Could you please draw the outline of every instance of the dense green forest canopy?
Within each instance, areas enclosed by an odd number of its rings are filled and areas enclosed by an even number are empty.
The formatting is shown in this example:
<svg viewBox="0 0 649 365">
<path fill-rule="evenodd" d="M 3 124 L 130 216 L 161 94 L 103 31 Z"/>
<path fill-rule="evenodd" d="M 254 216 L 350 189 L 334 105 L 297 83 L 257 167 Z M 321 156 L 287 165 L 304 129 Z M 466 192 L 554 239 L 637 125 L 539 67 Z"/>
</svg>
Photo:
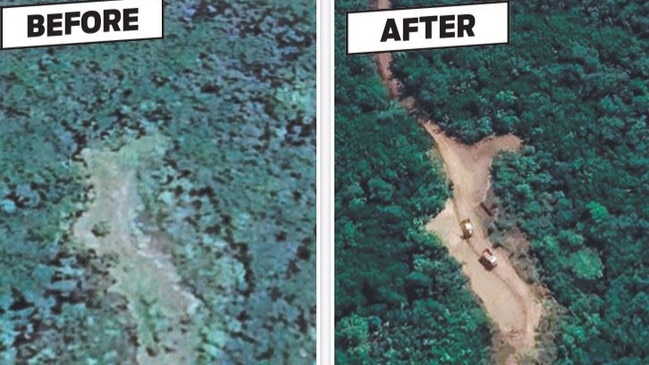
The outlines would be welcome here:
<svg viewBox="0 0 649 365">
<path fill-rule="evenodd" d="M 336 14 L 336 198 L 335 202 L 336 216 L 336 363 L 343 364 L 479 364 L 488 361 L 490 332 L 486 318 L 469 292 L 457 264 L 449 258 L 446 250 L 435 237 L 423 231 L 422 223 L 440 211 L 450 194 L 439 165 L 433 163 L 428 153 L 431 141 L 413 118 L 396 102 L 390 99 L 370 56 L 346 56 L 344 36 L 345 11 L 361 10 L 365 7 L 354 1 L 337 1 Z"/>
<path fill-rule="evenodd" d="M 393 68 L 397 76 L 404 81 L 404 92 L 417 100 L 419 111 L 430 116 L 452 135 L 466 143 L 472 143 L 489 134 L 514 133 L 524 139 L 526 146 L 521 154 L 505 154 L 493 165 L 494 191 L 510 218 L 500 223 L 501 229 L 516 226 L 528 235 L 541 278 L 565 310 L 559 321 L 559 333 L 554 343 L 557 364 L 645 364 L 649 362 L 648 340 L 649 298 L 646 291 L 649 280 L 649 260 L 645 252 L 648 247 L 649 207 L 646 203 L 649 183 L 649 129 L 647 123 L 649 104 L 649 41 L 648 37 L 649 5 L 628 1 L 573 1 L 551 2 L 516 1 L 511 3 L 510 45 L 400 53 Z M 420 0 L 397 0 L 392 5 L 399 7 L 430 4 Z"/>
</svg>

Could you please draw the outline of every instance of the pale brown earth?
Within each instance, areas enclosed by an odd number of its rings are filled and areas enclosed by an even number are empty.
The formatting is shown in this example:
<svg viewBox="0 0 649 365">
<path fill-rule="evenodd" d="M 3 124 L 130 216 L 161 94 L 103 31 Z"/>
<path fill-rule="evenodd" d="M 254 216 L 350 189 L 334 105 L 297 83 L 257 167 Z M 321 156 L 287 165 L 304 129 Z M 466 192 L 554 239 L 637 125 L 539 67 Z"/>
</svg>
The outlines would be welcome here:
<svg viewBox="0 0 649 365">
<path fill-rule="evenodd" d="M 463 273 L 469 278 L 471 289 L 479 299 L 488 315 L 493 321 L 498 332 L 494 344 L 504 340 L 505 345 L 494 345 L 495 361 L 507 365 L 519 363 L 523 357 L 533 356 L 536 330 L 543 312 L 541 301 L 537 291 L 519 276 L 509 258 L 509 253 L 500 248 L 494 250 L 484 227 L 487 220 L 492 218 L 479 206 L 485 200 L 490 187 L 490 168 L 492 160 L 497 153 L 504 150 L 515 151 L 521 147 L 521 140 L 512 134 L 498 137 L 490 136 L 471 146 L 461 144 L 443 133 L 439 127 L 429 120 L 419 120 L 420 123 L 435 141 L 435 154 L 443 163 L 446 176 L 452 183 L 452 198 L 447 201 L 444 209 L 426 225 L 427 230 L 436 234 L 447 247 L 451 256 L 461 264 Z M 393 98 L 400 98 L 400 82 L 392 77 L 390 66 L 393 56 L 389 53 L 380 53 L 375 58 L 381 75 Z M 490 248 L 498 258 L 498 266 L 491 271 L 487 271 L 478 260 L 481 253 L 485 248 Z M 475 228 L 473 237 L 463 241 L 459 222 L 468 217 Z M 410 111 L 414 111 L 414 100 L 408 98 L 401 100 L 402 105 Z M 378 0 L 378 9 L 389 9 L 391 5 L 388 0 Z"/>
<path fill-rule="evenodd" d="M 148 235 L 142 232 L 138 218 L 144 206 L 138 194 L 138 168 L 141 160 L 164 152 L 166 141 L 160 137 L 145 137 L 123 147 L 119 151 L 84 149 L 81 153 L 87 169 L 93 189 L 92 201 L 88 210 L 78 219 L 73 228 L 75 240 L 86 249 L 93 249 L 99 256 L 108 255 L 116 258 L 116 265 L 110 269 L 110 275 L 116 282 L 107 290 L 127 298 L 129 311 L 137 325 L 138 345 L 137 360 L 138 365 L 187 364 L 194 360 L 193 349 L 196 343 L 195 335 L 189 327 L 190 318 L 200 303 L 189 291 L 185 290 L 168 253 L 171 244 L 165 236 L 160 234 Z M 109 229 L 109 234 L 97 236 L 93 233 L 93 227 L 102 221 Z"/>
</svg>

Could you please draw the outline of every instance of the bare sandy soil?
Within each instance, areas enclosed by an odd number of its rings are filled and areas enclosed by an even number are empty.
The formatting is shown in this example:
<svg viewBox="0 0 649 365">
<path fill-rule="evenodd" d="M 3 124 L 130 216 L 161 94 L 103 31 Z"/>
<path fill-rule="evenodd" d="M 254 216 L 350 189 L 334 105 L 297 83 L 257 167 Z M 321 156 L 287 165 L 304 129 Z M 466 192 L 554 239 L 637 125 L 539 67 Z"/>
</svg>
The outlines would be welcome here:
<svg viewBox="0 0 649 365">
<path fill-rule="evenodd" d="M 137 171 L 139 160 L 148 155 L 164 152 L 164 140 L 152 137 L 145 137 L 124 147 L 117 152 L 86 149 L 81 152 L 86 163 L 94 193 L 94 198 L 90 207 L 79 219 L 74 226 L 74 235 L 77 241 L 89 249 L 94 249 L 98 255 L 110 255 L 116 258 L 116 265 L 109 271 L 115 282 L 108 290 L 127 298 L 129 311 L 137 323 L 138 342 L 137 363 L 141 365 L 187 364 L 194 360 L 192 350 L 196 343 L 195 335 L 188 330 L 188 325 L 192 312 L 200 303 L 192 294 L 181 287 L 180 279 L 167 253 L 170 243 L 161 235 L 149 236 L 143 233 L 138 224 L 138 215 L 144 207 L 137 190 Z M 105 226 L 104 234 L 96 235 L 98 223 Z"/>
<path fill-rule="evenodd" d="M 450 253 L 462 266 L 463 273 L 469 278 L 471 289 L 479 299 L 498 330 L 497 338 L 505 341 L 506 346 L 495 346 L 495 360 L 506 365 L 519 363 L 523 356 L 533 355 L 536 330 L 543 312 L 541 302 L 534 289 L 518 276 L 507 252 L 501 248 L 494 250 L 485 230 L 485 222 L 490 218 L 480 205 L 485 200 L 490 187 L 490 168 L 492 160 L 499 151 L 505 150 L 514 151 L 520 148 L 521 140 L 513 135 L 486 138 L 472 146 L 466 146 L 445 135 L 431 120 L 419 120 L 435 142 L 436 154 L 443 162 L 446 175 L 453 184 L 452 198 L 447 202 L 443 211 L 427 224 L 426 228 L 440 237 L 441 241 L 448 247 Z M 389 67 L 393 56 L 388 53 L 376 54 L 376 61 L 381 75 L 390 92 L 391 97 L 398 98 L 400 94 L 399 81 L 393 78 Z M 488 272 L 478 261 L 481 252 L 489 247 L 498 258 L 498 267 Z M 463 241 L 459 222 L 466 218 L 471 219 L 475 228 L 473 237 Z M 412 99 L 402 99 L 402 105 L 412 112 L 414 103 Z M 387 9 L 391 6 L 389 0 L 378 0 L 378 9 Z"/>
<path fill-rule="evenodd" d="M 453 184 L 453 198 L 447 202 L 444 210 L 427 225 L 428 230 L 436 233 L 448 248 L 451 255 L 462 264 L 462 270 L 470 280 L 470 288 L 480 299 L 488 314 L 496 324 L 502 336 L 513 348 L 515 353 L 508 357 L 506 364 L 517 364 L 516 357 L 532 350 L 534 346 L 535 330 L 542 314 L 541 302 L 535 295 L 534 290 L 518 276 L 505 251 L 501 248 L 494 250 L 482 223 L 489 217 L 480 206 L 489 188 L 489 168 L 493 157 L 499 150 L 516 150 L 521 142 L 513 136 L 486 139 L 471 147 L 464 146 L 452 140 L 443 134 L 432 123 L 425 123 L 425 128 L 434 138 L 437 150 L 443 161 L 446 174 Z M 478 261 L 479 254 L 486 248 L 491 248 L 499 259 L 498 267 L 488 272 Z M 468 217 L 475 224 L 474 236 L 467 240 L 462 239 L 459 221 Z"/>
</svg>

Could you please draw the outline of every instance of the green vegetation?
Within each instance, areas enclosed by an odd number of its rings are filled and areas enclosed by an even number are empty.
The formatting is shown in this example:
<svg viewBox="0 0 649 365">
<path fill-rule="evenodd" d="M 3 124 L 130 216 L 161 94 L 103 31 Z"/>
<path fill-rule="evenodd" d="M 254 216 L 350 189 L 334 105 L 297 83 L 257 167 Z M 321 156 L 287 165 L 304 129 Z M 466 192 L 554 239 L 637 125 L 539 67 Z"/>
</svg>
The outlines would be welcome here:
<svg viewBox="0 0 649 365">
<path fill-rule="evenodd" d="M 344 25 L 346 11 L 363 9 L 352 1 L 338 1 L 336 11 L 336 201 L 336 363 L 344 364 L 479 364 L 488 362 L 490 330 L 485 316 L 467 289 L 458 264 L 453 261 L 437 238 L 423 231 L 423 223 L 441 210 L 450 192 L 438 165 L 432 163 L 428 152 L 431 142 L 416 122 L 400 105 L 390 100 L 370 56 L 345 56 Z"/>
<path fill-rule="evenodd" d="M 155 331 L 162 331 L 156 303 L 141 303 L 108 290 L 113 285 L 109 269 L 118 266 L 119 255 L 99 254 L 76 241 L 71 228 L 92 202 L 94 194 L 81 150 L 117 150 L 126 145 L 137 144 L 142 137 L 161 133 L 170 142 L 162 155 L 138 165 L 138 192 L 146 208 L 135 224 L 152 237 L 162 237 L 171 243 L 167 250 L 185 289 L 200 301 L 200 320 L 192 323 L 201 338 L 189 352 L 198 354 L 191 364 L 241 364 L 268 363 L 313 364 L 315 353 L 315 1 L 212 2 L 214 1 L 168 1 L 165 7 L 165 40 L 161 40 L 4 51 L 0 55 L 0 172 L 0 272 L 0 364 L 134 364 L 138 345 L 157 342 Z M 97 222 L 93 234 L 102 239 L 113 236 L 110 223 Z M 133 304 L 142 315 L 135 319 L 128 305 Z"/>
<path fill-rule="evenodd" d="M 587 2 L 579 1 L 546 2 L 516 1 L 511 3 L 511 45 L 409 52 L 396 61 L 394 72 L 404 82 L 406 95 L 414 96 L 422 113 L 427 113 L 448 132 L 464 142 L 474 142 L 489 134 L 514 133 L 524 139 L 526 146 L 520 154 L 504 154 L 493 165 L 494 190 L 506 215 L 498 224 L 500 229 L 517 227 L 527 234 L 541 280 L 564 309 L 552 328 L 555 343 L 543 343 L 541 359 L 544 363 L 571 364 L 647 364 L 649 360 L 646 343 L 649 338 L 649 300 L 646 289 L 649 272 L 646 252 L 649 211 L 646 201 L 649 183 L 649 131 L 646 114 L 649 109 L 648 6 L 627 1 Z M 395 6 L 424 5 L 428 1 L 394 1 Z"/>
</svg>

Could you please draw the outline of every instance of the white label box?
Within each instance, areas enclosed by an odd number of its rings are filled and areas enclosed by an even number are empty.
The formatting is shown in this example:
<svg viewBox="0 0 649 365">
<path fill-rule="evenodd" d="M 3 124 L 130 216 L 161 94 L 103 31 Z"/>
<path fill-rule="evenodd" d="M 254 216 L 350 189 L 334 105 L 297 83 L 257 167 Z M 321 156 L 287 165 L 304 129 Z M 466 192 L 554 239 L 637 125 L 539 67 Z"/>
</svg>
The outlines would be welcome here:
<svg viewBox="0 0 649 365">
<path fill-rule="evenodd" d="M 0 49 L 8 49 L 60 45 L 82 44 L 151 39 L 160 39 L 164 38 L 163 0 L 104 0 L 106 1 L 73 2 L 53 4 L 18 6 L 9 6 L 0 8 L 2 25 Z"/>
<path fill-rule="evenodd" d="M 448 6 L 355 12 L 347 13 L 347 54 L 355 54 L 410 50 L 484 45 L 505 44 L 509 42 L 509 2 L 504 2 L 479 4 Z"/>
</svg>

